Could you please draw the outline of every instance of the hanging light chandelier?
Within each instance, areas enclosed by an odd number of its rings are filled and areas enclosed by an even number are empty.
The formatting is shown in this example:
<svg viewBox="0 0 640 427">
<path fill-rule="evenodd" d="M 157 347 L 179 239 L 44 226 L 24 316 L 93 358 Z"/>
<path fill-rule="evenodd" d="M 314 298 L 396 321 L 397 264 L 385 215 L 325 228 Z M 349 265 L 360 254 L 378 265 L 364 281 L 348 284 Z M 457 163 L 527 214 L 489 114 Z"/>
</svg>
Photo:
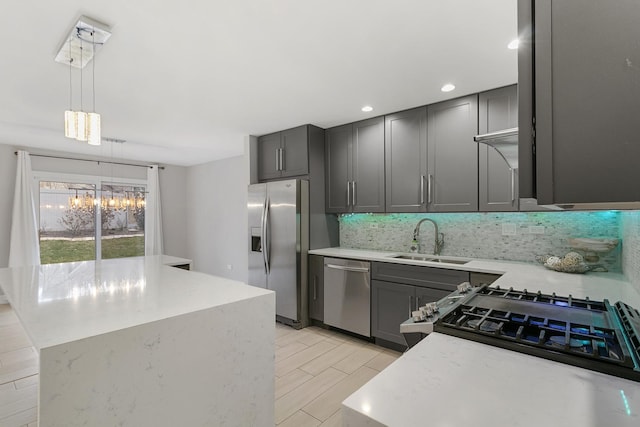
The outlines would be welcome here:
<svg viewBox="0 0 640 427">
<path fill-rule="evenodd" d="M 55 58 L 56 62 L 68 64 L 69 68 L 69 109 L 65 111 L 64 118 L 65 137 L 87 142 L 91 145 L 101 145 L 101 118 L 95 109 L 95 75 L 96 51 L 112 36 L 107 26 L 82 15 L 68 35 Z M 92 70 L 92 112 L 85 112 L 83 102 L 83 68 L 93 59 Z M 73 110 L 72 73 L 72 67 L 80 68 L 80 110 Z"/>
</svg>

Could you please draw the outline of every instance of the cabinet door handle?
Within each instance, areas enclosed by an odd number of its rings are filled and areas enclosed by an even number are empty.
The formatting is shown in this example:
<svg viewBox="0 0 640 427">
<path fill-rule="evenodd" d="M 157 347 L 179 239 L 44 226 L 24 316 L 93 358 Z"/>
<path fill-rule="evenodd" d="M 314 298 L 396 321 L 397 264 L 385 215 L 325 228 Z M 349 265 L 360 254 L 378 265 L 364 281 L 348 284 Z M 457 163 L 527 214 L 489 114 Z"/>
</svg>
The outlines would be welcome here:
<svg viewBox="0 0 640 427">
<path fill-rule="evenodd" d="M 415 310 L 418 310 L 420 306 L 420 296 L 416 296 L 416 303 Z"/>
<path fill-rule="evenodd" d="M 279 155 L 280 150 L 278 147 L 275 151 L 275 167 L 276 171 L 280 171 L 280 162 L 279 164 L 280 157 L 280 153 Z"/>
<path fill-rule="evenodd" d="M 423 205 L 425 197 L 424 196 L 424 183 L 425 177 L 426 176 L 422 175 L 420 177 L 420 204 Z"/>
<path fill-rule="evenodd" d="M 279 150 L 280 154 L 280 170 L 284 172 L 285 168 L 284 148 L 280 148 Z"/>
<path fill-rule="evenodd" d="M 356 207 L 356 182 L 354 181 L 352 181 L 352 206 Z"/>
<path fill-rule="evenodd" d="M 413 296 L 410 296 L 409 299 L 409 318 L 413 317 L 412 316 L 413 308 Z"/>
<path fill-rule="evenodd" d="M 317 276 L 314 275 L 313 278 L 313 300 L 316 301 L 317 299 Z"/>
<path fill-rule="evenodd" d="M 428 174 L 427 188 L 428 196 L 427 200 L 428 204 L 431 204 L 432 202 L 432 198 L 433 186 L 432 182 L 433 180 L 433 176 L 432 174 Z"/>
<path fill-rule="evenodd" d="M 350 187 L 350 181 L 347 181 L 346 188 L 347 186 L 347 207 L 349 207 L 351 202 Z"/>
<path fill-rule="evenodd" d="M 515 201 L 515 170 L 514 168 L 510 168 L 511 174 L 511 204 L 513 205 Z"/>
</svg>

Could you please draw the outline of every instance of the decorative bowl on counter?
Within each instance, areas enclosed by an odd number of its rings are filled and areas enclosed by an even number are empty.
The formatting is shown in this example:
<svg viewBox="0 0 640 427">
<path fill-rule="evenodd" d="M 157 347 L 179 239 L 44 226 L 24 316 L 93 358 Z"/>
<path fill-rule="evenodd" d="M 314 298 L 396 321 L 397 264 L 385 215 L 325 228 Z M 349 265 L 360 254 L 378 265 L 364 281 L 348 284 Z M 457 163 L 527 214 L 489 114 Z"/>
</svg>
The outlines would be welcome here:
<svg viewBox="0 0 640 427">
<path fill-rule="evenodd" d="M 560 257 L 552 255 L 546 255 L 536 256 L 536 261 L 540 262 L 545 267 L 551 270 L 560 272 L 571 273 L 585 273 L 589 271 L 596 271 L 605 272 L 609 271 L 602 265 L 596 264 L 587 264 L 584 260 L 583 256 L 576 252 L 569 252 L 564 257 Z"/>
</svg>

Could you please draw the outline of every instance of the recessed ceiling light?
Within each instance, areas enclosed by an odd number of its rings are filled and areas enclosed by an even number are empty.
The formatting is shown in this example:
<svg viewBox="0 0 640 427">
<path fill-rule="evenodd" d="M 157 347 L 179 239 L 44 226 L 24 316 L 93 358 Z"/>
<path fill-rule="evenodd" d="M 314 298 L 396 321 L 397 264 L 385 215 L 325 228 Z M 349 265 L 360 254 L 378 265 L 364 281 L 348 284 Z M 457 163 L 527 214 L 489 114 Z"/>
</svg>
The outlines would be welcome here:
<svg viewBox="0 0 640 427">
<path fill-rule="evenodd" d="M 514 39 L 507 45 L 508 49 L 513 50 L 518 49 L 519 45 L 519 41 L 518 39 Z"/>
<path fill-rule="evenodd" d="M 369 112 L 373 111 L 373 107 L 369 106 L 365 106 L 360 109 L 364 112 Z"/>
<path fill-rule="evenodd" d="M 455 89 L 455 85 L 451 84 L 452 83 L 447 83 L 441 87 L 441 91 L 445 92 L 449 92 L 454 90 Z"/>
</svg>

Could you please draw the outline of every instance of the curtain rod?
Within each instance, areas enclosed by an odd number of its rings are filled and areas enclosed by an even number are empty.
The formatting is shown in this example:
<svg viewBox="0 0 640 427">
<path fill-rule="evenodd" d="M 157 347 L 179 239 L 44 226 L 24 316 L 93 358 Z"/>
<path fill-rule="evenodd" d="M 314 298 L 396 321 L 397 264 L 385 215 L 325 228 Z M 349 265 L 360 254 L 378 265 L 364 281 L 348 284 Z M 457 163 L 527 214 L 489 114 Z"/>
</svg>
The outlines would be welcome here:
<svg viewBox="0 0 640 427">
<path fill-rule="evenodd" d="M 61 156 L 57 156 L 37 154 L 30 154 L 30 156 L 37 157 L 51 158 L 58 159 L 72 160 L 88 162 L 95 162 L 99 164 L 101 163 L 110 164 L 130 166 L 138 167 L 151 168 L 154 166 L 150 165 L 141 165 L 128 163 L 108 161 L 86 159 L 65 157 Z M 159 170 L 163 170 L 166 168 L 163 166 L 158 166 Z M 14 154 L 16 155 L 19 153 L 15 150 Z"/>
</svg>

